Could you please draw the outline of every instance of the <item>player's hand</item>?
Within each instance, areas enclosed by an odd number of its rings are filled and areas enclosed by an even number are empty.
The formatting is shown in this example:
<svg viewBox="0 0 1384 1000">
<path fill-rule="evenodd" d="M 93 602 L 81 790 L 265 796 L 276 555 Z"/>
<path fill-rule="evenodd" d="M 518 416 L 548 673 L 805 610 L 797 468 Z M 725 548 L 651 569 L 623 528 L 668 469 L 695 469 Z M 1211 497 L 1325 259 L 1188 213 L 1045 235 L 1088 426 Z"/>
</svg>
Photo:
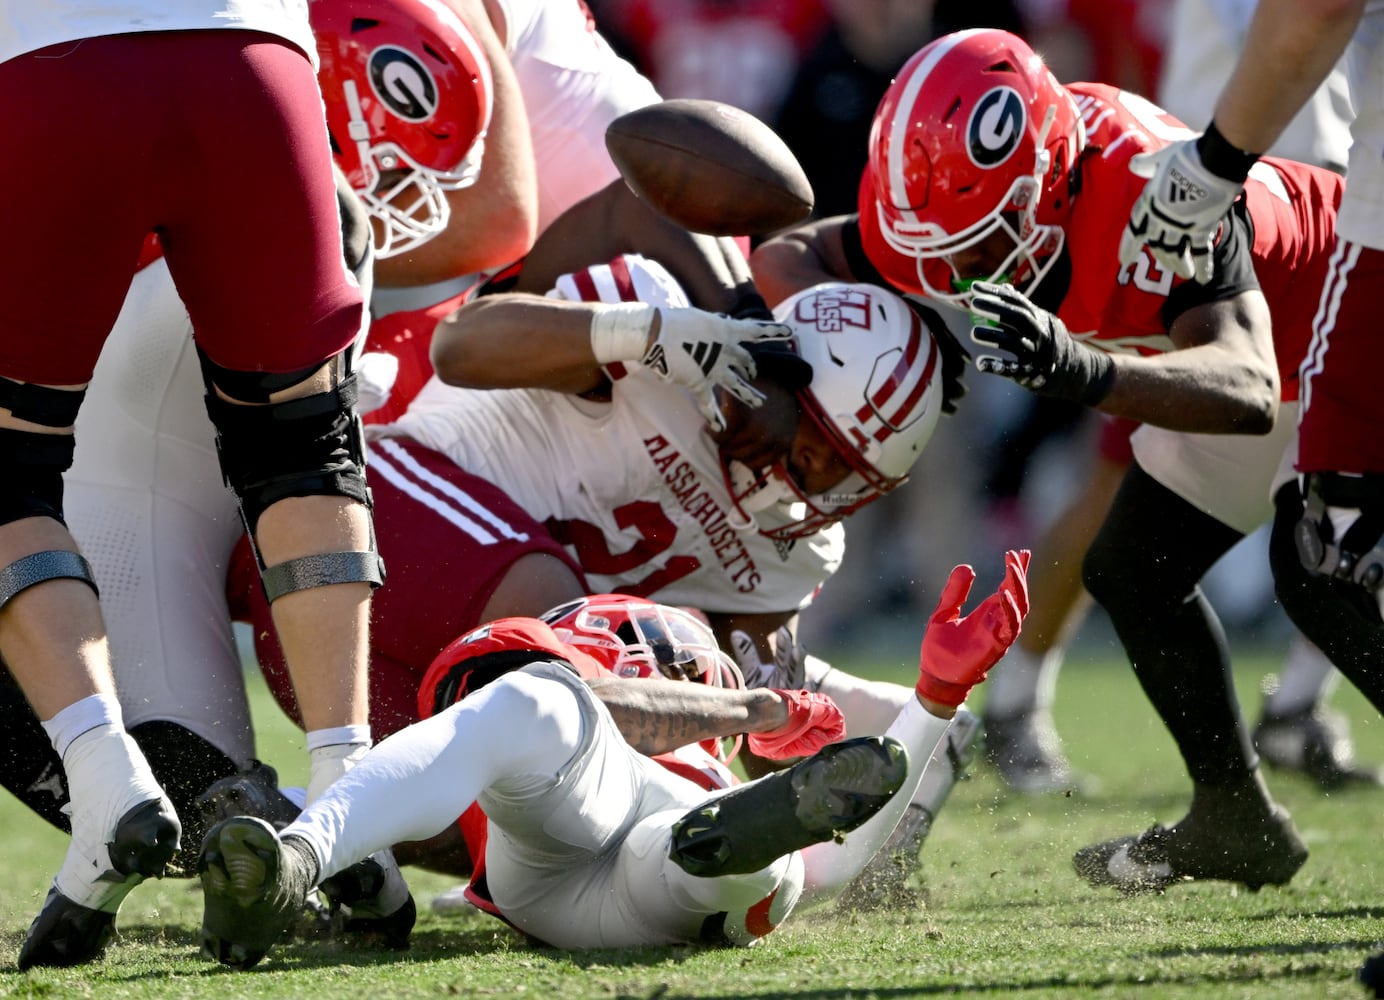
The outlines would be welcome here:
<svg viewBox="0 0 1384 1000">
<path fill-rule="evenodd" d="M 797 689 L 805 687 L 805 653 L 802 646 L 797 643 L 791 629 L 785 624 L 775 631 L 773 642 L 773 660 L 767 664 L 762 661 L 753 639 L 745 631 L 733 630 L 729 637 L 733 654 L 741 670 L 747 688 L 782 688 Z"/>
<path fill-rule="evenodd" d="M 725 422 L 714 391 L 718 387 L 728 392 L 745 405 L 757 408 L 765 397 L 749 383 L 756 373 L 756 363 L 742 342 L 786 338 L 792 331 L 782 324 L 752 320 L 739 320 L 691 308 L 659 307 L 653 337 L 641 362 L 665 378 L 691 389 L 697 398 L 700 410 L 714 431 L 724 430 Z"/>
<path fill-rule="evenodd" d="M 1108 392 L 1113 375 L 1113 363 L 1108 354 L 1091 348 L 1073 339 L 1062 322 L 1054 315 L 1038 307 L 1010 285 L 976 282 L 971 287 L 970 310 L 978 322 L 971 332 L 972 339 L 979 345 L 1005 352 L 1003 356 L 981 355 L 975 365 L 981 371 L 1005 376 L 1038 393 L 1090 405 L 1097 405 Z"/>
<path fill-rule="evenodd" d="M 1132 209 L 1118 250 L 1121 265 L 1134 264 L 1146 244 L 1160 266 L 1185 278 L 1194 278 L 1203 285 L 1211 279 L 1214 269 L 1212 250 L 1221 221 L 1244 186 L 1216 175 L 1203 165 L 1195 138 L 1172 143 L 1156 151 L 1135 156 L 1128 167 L 1135 175 L 1150 179 Z"/>
<path fill-rule="evenodd" d="M 830 697 L 824 694 L 802 690 L 778 690 L 774 692 L 785 700 L 789 717 L 785 724 L 770 732 L 748 734 L 747 739 L 751 751 L 760 757 L 774 760 L 810 755 L 826 745 L 844 739 L 846 731 L 845 721 L 840 709 Z"/>
<path fill-rule="evenodd" d="M 916 690 L 920 697 L 947 706 L 960 706 L 975 685 L 980 683 L 1018 637 L 1029 606 L 1026 572 L 1030 557 L 1029 550 L 1010 551 L 1005 556 L 1006 568 L 1005 576 L 997 591 L 986 598 L 968 615 L 961 617 L 960 612 L 975 579 L 975 572 L 968 564 L 955 567 L 949 577 L 922 640 L 920 656 L 920 675 Z"/>
</svg>

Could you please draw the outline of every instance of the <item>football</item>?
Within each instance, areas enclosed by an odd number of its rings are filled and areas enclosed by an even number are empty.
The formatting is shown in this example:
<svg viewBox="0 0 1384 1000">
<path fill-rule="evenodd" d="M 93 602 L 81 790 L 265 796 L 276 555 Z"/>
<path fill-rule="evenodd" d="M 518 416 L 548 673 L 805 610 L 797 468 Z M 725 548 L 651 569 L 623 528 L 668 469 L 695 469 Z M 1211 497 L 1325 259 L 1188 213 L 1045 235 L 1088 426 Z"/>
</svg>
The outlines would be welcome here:
<svg viewBox="0 0 1384 1000">
<path fill-rule="evenodd" d="M 810 214 L 815 199 L 810 184 L 792 151 L 768 125 L 742 109 L 712 100 L 672 99 L 638 109 L 614 119 L 606 130 L 606 146 L 631 191 L 666 216 L 691 231 L 722 236 L 764 235 L 800 222 Z"/>
</svg>

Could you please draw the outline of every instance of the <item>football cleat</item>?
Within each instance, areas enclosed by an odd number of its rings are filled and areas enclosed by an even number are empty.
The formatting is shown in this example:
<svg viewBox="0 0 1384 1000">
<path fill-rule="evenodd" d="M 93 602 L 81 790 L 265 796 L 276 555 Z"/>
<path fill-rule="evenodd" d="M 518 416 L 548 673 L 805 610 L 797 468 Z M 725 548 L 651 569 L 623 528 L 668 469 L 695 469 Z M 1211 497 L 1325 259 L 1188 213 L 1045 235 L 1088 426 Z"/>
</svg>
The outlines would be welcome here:
<svg viewBox="0 0 1384 1000">
<path fill-rule="evenodd" d="M 175 862 L 185 875 L 196 875 L 196 862 L 206 832 L 218 823 L 233 816 L 253 816 L 267 821 L 279 831 L 294 820 L 301 811 L 300 807 L 279 790 L 277 773 L 274 767 L 254 759 L 249 768 L 213 782 L 195 799 L 193 812 L 185 825 L 182 850 Z"/>
<path fill-rule="evenodd" d="M 1061 748 L 1061 744 L 1050 712 L 1043 709 L 1035 709 L 1005 718 L 984 718 L 986 757 L 1010 789 L 1021 794 L 1031 795 L 1064 794 L 1070 791 L 1081 791 L 1089 784 L 1088 780 L 1074 773 Z"/>
<path fill-rule="evenodd" d="M 1357 973 L 1357 978 L 1360 984 L 1368 990 L 1374 998 L 1384 998 L 1384 952 L 1380 952 L 1366 959 Z"/>
<path fill-rule="evenodd" d="M 688 873 L 700 877 L 750 873 L 764 869 L 779 857 L 813 844 L 840 838 L 875 815 L 901 787 L 907 775 L 907 753 L 903 745 L 890 737 L 863 737 L 829 745 L 791 767 L 745 784 L 685 814 L 672 828 L 670 858 Z"/>
<path fill-rule="evenodd" d="M 1333 791 L 1351 785 L 1382 785 L 1384 781 L 1380 768 L 1361 765 L 1354 760 L 1354 750 L 1345 716 L 1319 706 L 1314 706 L 1299 712 L 1286 715 L 1262 714 L 1252 733 L 1254 746 L 1265 762 L 1276 769 L 1301 773 L 1313 780 L 1324 790 Z"/>
<path fill-rule="evenodd" d="M 1162 891 L 1176 883 L 1195 880 L 1220 880 L 1241 883 L 1255 892 L 1265 885 L 1287 884 L 1309 856 L 1286 811 L 1274 805 L 1268 815 L 1251 822 L 1199 821 L 1190 816 L 1169 828 L 1158 823 L 1142 834 L 1109 840 L 1078 850 L 1073 859 L 1075 871 L 1093 885 L 1112 887 L 1127 895 Z"/>
<path fill-rule="evenodd" d="M 201 953 L 225 965 L 245 970 L 256 965 L 286 930 L 298 920 L 317 877 L 317 859 L 308 845 L 297 837 L 280 838 L 276 830 L 264 820 L 248 816 L 226 819 L 208 831 L 197 865 L 204 893 Z"/>
<path fill-rule="evenodd" d="M 324 880 L 319 887 L 332 912 L 343 915 L 342 931 L 351 937 L 354 946 L 404 950 L 408 948 L 410 935 L 416 920 L 416 904 L 392 854 L 387 848 Z"/>
<path fill-rule="evenodd" d="M 114 924 L 118 907 L 130 890 L 148 877 L 161 877 L 177 848 L 181 829 L 175 813 L 167 798 L 149 800 L 131 809 L 116 823 L 110 840 L 92 858 L 73 858 L 74 852 L 81 853 L 75 836 L 63 868 L 85 871 L 86 891 L 79 900 L 62 893 L 55 879 L 40 911 L 29 928 L 19 956 L 18 967 L 21 971 L 36 966 L 72 966 L 99 957 L 115 934 Z M 65 881 L 69 886 L 80 879 L 70 878 Z"/>
</svg>

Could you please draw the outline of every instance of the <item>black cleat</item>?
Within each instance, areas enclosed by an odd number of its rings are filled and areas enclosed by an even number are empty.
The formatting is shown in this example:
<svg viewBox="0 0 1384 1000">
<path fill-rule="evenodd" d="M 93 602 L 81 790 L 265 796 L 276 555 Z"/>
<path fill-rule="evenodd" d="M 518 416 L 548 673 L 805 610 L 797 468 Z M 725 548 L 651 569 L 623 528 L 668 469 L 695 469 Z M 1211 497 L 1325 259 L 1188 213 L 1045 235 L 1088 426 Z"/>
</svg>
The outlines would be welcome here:
<svg viewBox="0 0 1384 1000">
<path fill-rule="evenodd" d="M 319 888 L 328 901 L 333 914 L 340 913 L 343 917 L 341 931 L 350 936 L 353 946 L 406 950 L 409 946 L 409 938 L 416 920 L 416 904 L 390 851 L 381 851 L 323 881 Z"/>
<path fill-rule="evenodd" d="M 114 936 L 117 909 L 130 890 L 148 877 L 160 877 L 176 851 L 181 830 L 176 816 L 166 799 L 152 799 L 128 811 L 116 825 L 111 840 L 105 846 L 111 867 L 95 879 L 87 898 L 82 903 L 63 895 L 55 882 L 30 927 L 20 953 L 17 967 L 22 970 L 37 966 L 65 967 L 84 963 L 99 957 Z"/>
<path fill-rule="evenodd" d="M 1384 952 L 1380 952 L 1366 959 L 1357 974 L 1357 979 L 1370 993 L 1374 998 L 1384 998 Z"/>
<path fill-rule="evenodd" d="M 1112 887 L 1127 895 L 1161 891 L 1176 883 L 1195 880 L 1218 880 L 1242 883 L 1254 892 L 1265 885 L 1285 885 L 1307 860 L 1308 852 L 1286 811 L 1274 806 L 1270 814 L 1249 822 L 1198 822 L 1190 815 L 1172 827 L 1156 825 L 1141 834 L 1106 841 L 1079 850 L 1072 859 L 1077 873 L 1093 885 Z"/>
<path fill-rule="evenodd" d="M 204 915 L 202 929 L 202 953 L 220 963 L 246 970 L 258 963 L 284 932 L 298 921 L 317 876 L 317 862 L 309 846 L 298 838 L 281 839 L 269 822 L 253 817 L 233 817 L 218 824 L 207 833 L 198 866 L 204 893 Z"/>
<path fill-rule="evenodd" d="M 1051 795 L 1083 790 L 1090 783 L 1088 779 L 1076 774 L 1062 751 L 1061 743 L 1050 713 L 1036 709 L 1004 718 L 984 717 L 986 758 L 1011 790 L 1024 795 Z"/>
<path fill-rule="evenodd" d="M 1384 783 L 1381 768 L 1362 765 L 1355 761 L 1354 750 L 1345 717 L 1317 706 L 1299 712 L 1286 715 L 1262 714 L 1252 733 L 1252 741 L 1261 758 L 1275 769 L 1295 772 L 1306 775 L 1324 790 L 1333 791 L 1353 785 L 1377 787 Z"/>
<path fill-rule="evenodd" d="M 751 873 L 765 868 L 777 858 L 816 843 L 840 837 L 872 818 L 902 786 L 907 774 L 907 752 L 901 743 L 889 737 L 864 737 L 829 745 L 792 767 L 748 783 L 689 812 L 673 825 L 670 858 L 688 873 L 700 877 Z"/>
</svg>

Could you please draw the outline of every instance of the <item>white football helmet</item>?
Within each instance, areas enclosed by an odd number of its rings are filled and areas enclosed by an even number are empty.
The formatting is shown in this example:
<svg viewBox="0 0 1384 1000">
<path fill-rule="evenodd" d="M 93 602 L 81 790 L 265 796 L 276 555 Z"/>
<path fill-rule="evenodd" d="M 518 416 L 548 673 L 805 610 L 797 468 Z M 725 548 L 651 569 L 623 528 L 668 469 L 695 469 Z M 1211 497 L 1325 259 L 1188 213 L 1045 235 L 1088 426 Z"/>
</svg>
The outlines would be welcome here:
<svg viewBox="0 0 1384 1000">
<path fill-rule="evenodd" d="M 795 348 L 813 366 L 812 382 L 796 394 L 803 419 L 812 421 L 854 471 L 843 481 L 823 494 L 806 495 L 782 461 L 758 475 L 735 462 L 727 466 L 727 479 L 733 499 L 743 514 L 757 517 L 762 535 L 784 540 L 812 535 L 902 485 L 937 425 L 943 399 L 941 360 L 936 341 L 920 317 L 899 295 L 875 285 L 832 282 L 814 286 L 785 299 L 775 310 L 775 318 L 793 328 Z"/>
</svg>

